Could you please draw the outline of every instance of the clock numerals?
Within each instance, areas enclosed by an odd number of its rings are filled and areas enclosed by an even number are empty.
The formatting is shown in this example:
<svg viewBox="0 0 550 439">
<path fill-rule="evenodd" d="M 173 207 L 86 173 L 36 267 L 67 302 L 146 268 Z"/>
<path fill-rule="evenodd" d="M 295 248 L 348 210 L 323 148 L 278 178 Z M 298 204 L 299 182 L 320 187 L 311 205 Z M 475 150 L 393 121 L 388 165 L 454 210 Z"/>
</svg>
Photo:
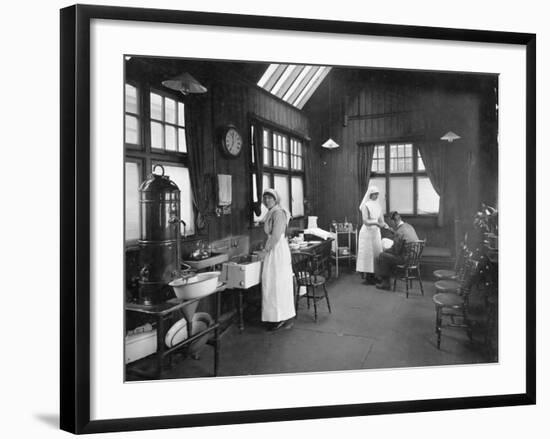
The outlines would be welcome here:
<svg viewBox="0 0 550 439">
<path fill-rule="evenodd" d="M 231 129 L 226 132 L 225 139 L 225 148 L 227 152 L 233 156 L 237 156 L 242 148 L 242 139 L 239 133 L 235 129 Z"/>
</svg>

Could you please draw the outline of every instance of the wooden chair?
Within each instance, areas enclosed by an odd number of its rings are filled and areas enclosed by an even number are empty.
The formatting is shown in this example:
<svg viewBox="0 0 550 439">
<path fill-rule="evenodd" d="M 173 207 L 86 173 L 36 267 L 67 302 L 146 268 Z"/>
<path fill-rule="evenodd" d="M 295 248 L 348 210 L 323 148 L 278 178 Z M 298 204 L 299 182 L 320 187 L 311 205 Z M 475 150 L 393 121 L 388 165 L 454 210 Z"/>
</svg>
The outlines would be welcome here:
<svg viewBox="0 0 550 439">
<path fill-rule="evenodd" d="M 441 337 L 443 322 L 443 317 L 450 317 L 450 322 L 445 326 L 458 327 L 466 329 L 468 337 L 472 341 L 472 330 L 471 323 L 468 317 L 468 313 L 469 295 L 477 272 L 478 262 L 470 258 L 466 258 L 462 268 L 458 275 L 457 281 L 439 281 L 435 283 L 437 292 L 433 297 L 436 313 L 436 322 L 435 329 L 437 336 L 437 348 L 440 349 Z"/>
<path fill-rule="evenodd" d="M 461 269 L 464 263 L 465 259 L 471 256 L 471 254 L 466 245 L 464 241 L 460 246 L 460 250 L 457 256 L 455 263 L 454 269 L 450 270 L 446 269 L 440 269 L 433 272 L 434 277 L 438 280 L 456 280 L 458 276 L 458 273 Z"/>
<path fill-rule="evenodd" d="M 423 287 L 420 270 L 420 260 L 425 244 L 425 240 L 419 240 L 421 241 L 405 242 L 404 249 L 403 263 L 396 266 L 395 269 L 396 273 L 394 279 L 393 291 L 395 291 L 397 280 L 405 281 L 406 291 L 406 298 L 408 298 L 409 292 L 409 284 L 412 289 L 412 280 L 418 279 L 422 295 L 424 295 Z"/>
<path fill-rule="evenodd" d="M 327 306 L 330 313 L 331 313 L 330 301 L 326 287 L 326 278 L 322 274 L 323 267 L 319 263 L 319 258 L 314 254 L 306 252 L 292 252 L 292 266 L 296 281 L 295 302 L 296 315 L 298 312 L 299 300 L 306 297 L 308 309 L 310 308 L 310 302 L 313 301 L 315 323 L 317 321 L 317 302 L 321 300 L 326 300 Z M 306 288 L 306 293 L 300 296 L 300 287 Z"/>
</svg>

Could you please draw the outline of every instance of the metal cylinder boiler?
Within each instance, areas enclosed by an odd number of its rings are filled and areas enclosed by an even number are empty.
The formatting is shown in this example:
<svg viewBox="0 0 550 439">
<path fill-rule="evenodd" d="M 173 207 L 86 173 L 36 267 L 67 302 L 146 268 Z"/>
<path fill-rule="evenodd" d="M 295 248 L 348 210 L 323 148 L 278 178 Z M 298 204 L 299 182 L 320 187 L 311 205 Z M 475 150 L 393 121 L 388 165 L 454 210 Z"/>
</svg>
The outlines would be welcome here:
<svg viewBox="0 0 550 439">
<path fill-rule="evenodd" d="M 179 254 L 180 200 L 180 191 L 177 185 L 168 176 L 164 175 L 164 168 L 160 165 L 156 165 L 154 170 L 139 187 L 140 201 L 140 219 L 139 260 L 140 265 L 138 298 L 141 303 L 147 304 L 160 303 L 173 296 L 172 290 L 167 284 L 179 275 L 180 268 L 178 264 Z M 161 175 L 153 173 L 158 166 L 163 170 Z"/>
</svg>

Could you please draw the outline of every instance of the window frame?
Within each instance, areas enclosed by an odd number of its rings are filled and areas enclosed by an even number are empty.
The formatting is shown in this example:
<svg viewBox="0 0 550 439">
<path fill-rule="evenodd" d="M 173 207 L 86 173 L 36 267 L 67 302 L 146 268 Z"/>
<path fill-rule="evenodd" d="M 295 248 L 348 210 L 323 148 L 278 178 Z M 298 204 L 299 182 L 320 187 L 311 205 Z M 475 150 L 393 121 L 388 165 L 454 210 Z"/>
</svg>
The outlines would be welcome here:
<svg viewBox="0 0 550 439">
<path fill-rule="evenodd" d="M 147 92 L 148 100 L 148 117 L 147 117 L 149 132 L 148 140 L 151 151 L 159 153 L 172 153 L 187 154 L 187 144 L 185 138 L 185 147 L 186 151 L 179 151 L 179 131 L 181 128 L 184 132 L 184 139 L 186 134 L 185 117 L 185 101 L 179 95 L 150 86 Z M 163 148 L 157 148 L 152 146 L 151 129 L 151 123 L 153 122 L 161 124 L 162 128 L 162 138 Z M 162 119 L 153 118 L 150 111 L 151 109 L 151 101 L 150 97 L 151 93 L 158 95 L 162 98 Z M 166 98 L 175 101 L 175 122 L 170 122 L 166 120 L 165 101 Z M 175 129 L 175 150 L 170 150 L 166 149 L 166 125 Z M 179 125 L 179 103 L 182 103 L 184 107 L 184 125 Z"/>
<path fill-rule="evenodd" d="M 373 144 L 375 151 L 377 147 L 384 146 L 384 172 L 372 171 L 372 163 L 371 168 L 370 178 L 379 178 L 383 177 L 385 181 L 385 190 L 386 195 L 385 200 L 386 205 L 385 210 L 388 214 L 390 211 L 391 198 L 390 194 L 392 177 L 411 177 L 413 181 L 413 209 L 412 213 L 402 213 L 402 216 L 433 217 L 437 217 L 439 212 L 429 213 L 418 213 L 418 177 L 425 177 L 429 179 L 425 166 L 423 170 L 418 170 L 418 158 L 422 159 L 419 149 L 415 142 L 410 140 L 390 140 L 386 141 L 380 141 Z M 390 171 L 390 164 L 391 160 L 390 151 L 392 145 L 408 145 L 409 143 L 412 147 L 412 171 Z"/>
<path fill-rule="evenodd" d="M 175 93 L 169 91 L 159 90 L 158 86 L 149 83 L 126 79 L 123 85 L 129 84 L 137 88 L 139 100 L 139 108 L 141 120 L 139 133 L 141 141 L 141 145 L 129 144 L 125 142 L 124 161 L 140 161 L 141 165 L 140 185 L 152 171 L 153 163 L 165 163 L 169 165 L 184 167 L 190 169 L 190 162 L 188 152 L 172 151 L 164 149 L 152 148 L 151 143 L 150 122 L 157 119 L 151 119 L 150 114 L 150 93 L 155 93 L 167 97 L 176 101 L 176 123 L 177 121 L 177 103 L 180 102 L 184 105 L 185 112 L 186 101 L 184 97 Z M 129 241 L 125 240 L 125 244 L 126 248 L 132 247 L 136 245 L 135 240 Z M 198 235 L 196 228 L 193 235 L 182 237 L 183 240 L 192 239 Z M 193 220 L 195 220 L 197 212 L 193 203 Z M 126 113 L 126 106 L 124 109 L 124 120 Z M 177 146 L 177 136 L 176 138 L 176 148 Z"/>
<path fill-rule="evenodd" d="M 303 219 L 306 215 L 305 209 L 307 188 L 306 187 L 306 154 L 308 143 L 304 135 L 293 131 L 292 130 L 258 118 L 252 117 L 249 122 L 249 131 L 251 149 L 250 158 L 250 182 L 251 194 L 253 189 L 253 177 L 255 173 L 254 165 L 253 134 L 257 129 L 261 130 L 261 135 L 257 136 L 262 142 L 261 146 L 263 153 L 263 173 L 261 178 L 267 175 L 270 187 L 274 187 L 275 175 L 286 176 L 290 198 L 288 201 L 289 209 L 293 219 Z M 292 177 L 299 177 L 302 181 L 303 203 L 303 214 L 298 216 L 294 216 L 292 210 L 292 198 L 293 194 L 292 185 Z M 282 136 L 286 139 L 286 155 L 287 167 L 275 166 L 274 134 Z M 292 154 L 291 140 L 298 141 L 301 145 L 301 155 Z M 301 169 L 292 169 L 293 157 L 301 157 Z M 261 221 L 254 221 L 254 212 L 251 215 L 251 225 L 254 227 L 261 225 Z M 265 138 L 264 131 L 268 131 L 268 147 L 264 142 Z M 268 164 L 266 164 L 266 151 L 268 154 Z"/>
<path fill-rule="evenodd" d="M 145 178 L 145 172 L 144 159 L 131 156 L 125 153 L 124 162 L 124 201 L 125 205 L 124 214 L 124 239 L 126 248 L 131 248 L 129 247 L 137 248 L 140 233 L 139 214 L 139 196 L 138 199 L 138 239 L 127 239 L 126 234 L 126 163 L 133 163 L 137 164 L 138 168 L 138 187 L 142 184 Z"/>
<path fill-rule="evenodd" d="M 145 145 L 144 144 L 145 141 L 143 125 L 144 117 L 143 111 L 144 107 L 143 102 L 143 94 L 139 82 L 132 80 L 126 80 L 124 84 L 124 116 L 123 120 L 124 136 L 124 143 L 125 147 L 134 150 L 143 150 Z M 138 139 L 139 143 L 135 144 L 126 142 L 126 115 L 137 118 L 138 122 Z M 134 113 L 127 111 L 126 104 L 126 85 L 132 86 L 136 89 L 137 97 L 136 101 L 137 109 L 140 113 Z"/>
</svg>

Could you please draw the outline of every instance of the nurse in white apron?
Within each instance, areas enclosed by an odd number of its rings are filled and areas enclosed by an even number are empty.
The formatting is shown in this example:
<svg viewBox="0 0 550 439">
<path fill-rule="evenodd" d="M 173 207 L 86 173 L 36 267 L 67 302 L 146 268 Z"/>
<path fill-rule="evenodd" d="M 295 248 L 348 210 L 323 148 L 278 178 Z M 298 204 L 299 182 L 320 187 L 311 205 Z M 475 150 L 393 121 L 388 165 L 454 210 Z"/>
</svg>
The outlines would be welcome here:
<svg viewBox="0 0 550 439">
<path fill-rule="evenodd" d="M 290 250 L 284 233 L 290 220 L 290 212 L 281 206 L 279 194 L 273 189 L 266 189 L 263 193 L 263 203 L 268 209 L 264 222 L 264 230 L 268 237 L 265 246 L 266 255 L 263 263 L 262 278 L 262 321 L 271 323 L 268 329 L 275 330 L 282 328 L 289 328 L 293 325 L 291 319 L 295 316 L 293 274 Z"/>
<path fill-rule="evenodd" d="M 389 226 L 385 223 L 381 207 L 378 201 L 379 189 L 375 186 L 370 186 L 362 200 L 359 206 L 359 210 L 361 211 L 363 224 L 360 230 L 358 240 L 356 271 L 360 272 L 365 275 L 367 284 L 375 284 L 376 282 L 374 275 L 374 265 L 377 257 L 382 251 L 381 228 L 389 228 Z"/>
</svg>

